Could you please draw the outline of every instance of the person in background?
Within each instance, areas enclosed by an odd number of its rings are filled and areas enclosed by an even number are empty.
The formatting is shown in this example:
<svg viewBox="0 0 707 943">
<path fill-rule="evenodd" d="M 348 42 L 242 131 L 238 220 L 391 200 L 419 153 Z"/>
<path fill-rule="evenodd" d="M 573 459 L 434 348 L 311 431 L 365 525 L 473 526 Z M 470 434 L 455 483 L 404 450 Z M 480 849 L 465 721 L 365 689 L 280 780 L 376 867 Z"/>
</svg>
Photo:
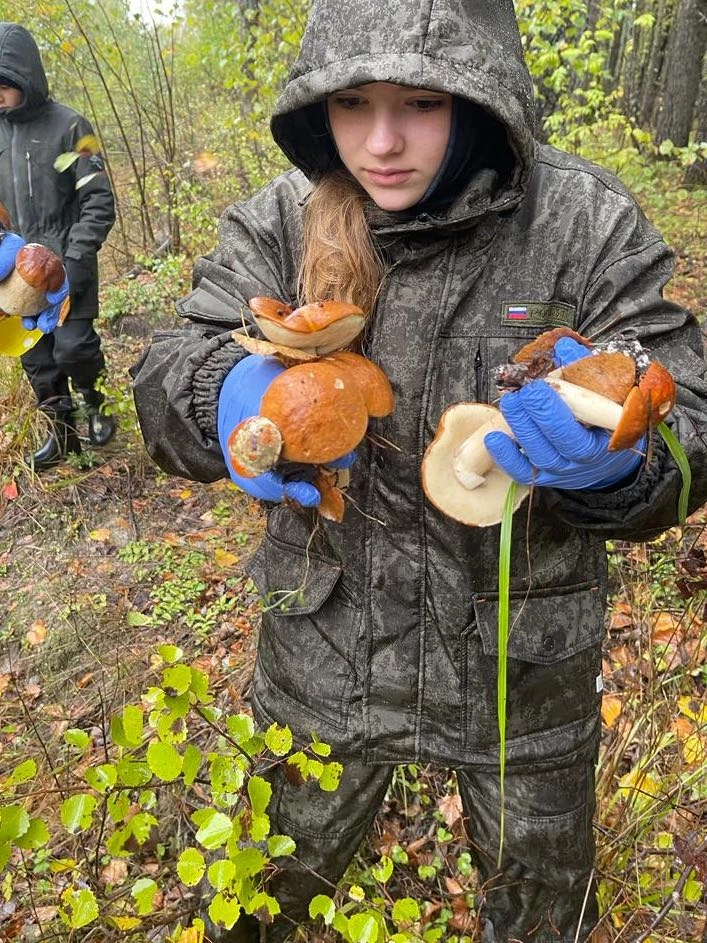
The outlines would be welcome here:
<svg viewBox="0 0 707 943">
<path fill-rule="evenodd" d="M 284 913 L 266 928 L 244 913 L 230 931 L 207 930 L 210 939 L 279 943 L 307 916 L 308 901 L 338 881 L 369 828 L 398 763 L 432 763 L 455 768 L 479 882 L 478 937 L 486 943 L 586 943 L 599 916 L 594 891 L 594 771 L 600 739 L 601 655 L 607 587 L 606 538 L 647 540 L 676 523 L 681 474 L 658 436 L 647 449 L 607 451 L 608 433 L 580 425 L 542 379 L 501 397 L 501 407 L 516 437 L 488 435 L 486 446 L 513 478 L 539 484 L 513 530 L 503 859 L 498 868 L 500 805 L 496 692 L 499 527 L 468 528 L 443 516 L 425 498 L 420 479 L 421 462 L 445 408 L 458 401 L 495 400 L 494 370 L 543 330 L 564 325 L 600 341 L 623 334 L 636 338 L 677 377 L 679 403 L 670 420 L 692 463 L 692 507 L 707 499 L 707 392 L 700 329 L 694 317 L 661 294 L 674 268 L 671 253 L 620 181 L 600 167 L 535 141 L 532 88 L 511 0 L 349 0 L 316 0 L 297 61 L 270 124 L 276 141 L 295 167 L 222 216 L 218 247 L 195 265 L 193 291 L 177 305 L 187 329 L 159 333 L 133 370 L 135 399 L 146 446 L 158 466 L 174 475 L 207 483 L 228 476 L 269 508 L 266 535 L 248 570 L 265 599 L 290 598 L 291 606 L 264 606 L 251 698 L 256 722 L 288 724 L 298 742 L 307 743 L 314 730 L 345 766 L 341 786 L 332 793 L 290 782 L 278 766 L 272 773 L 271 830 L 293 836 L 297 850 L 270 882 Z M 318 492 L 299 466 L 281 465 L 257 479 L 238 476 L 228 454 L 228 437 L 241 420 L 258 413 L 262 395 L 284 368 L 275 358 L 247 354 L 232 338 L 253 296 L 271 296 L 293 305 L 330 298 L 352 300 L 368 313 L 361 350 L 384 369 L 393 386 L 397 407 L 356 450 L 345 520 L 339 525 L 317 517 Z M 583 346 L 566 337 L 553 351 L 557 364 L 587 354 Z"/>
<path fill-rule="evenodd" d="M 71 307 L 68 319 L 54 332 L 58 308 L 37 322 L 44 335 L 21 359 L 39 408 L 48 418 L 48 438 L 26 461 L 38 471 L 56 464 L 68 454 L 81 452 L 72 391 L 82 395 L 88 414 L 88 437 L 92 446 L 105 446 L 116 432 L 116 420 L 102 410 L 104 397 L 96 385 L 105 372 L 105 358 L 93 323 L 99 312 L 97 254 L 115 222 L 114 198 L 101 156 L 87 151 L 62 174 L 53 167 L 58 154 L 73 151 L 79 139 L 94 133 L 90 123 L 78 112 L 51 99 L 37 43 L 27 29 L 15 23 L 0 22 L 0 201 L 6 208 L 20 241 L 5 239 L 0 255 L 4 277 L 12 267 L 11 246 L 18 250 L 24 241 L 42 243 L 62 258 L 69 282 Z M 77 182 L 89 177 L 86 183 L 77 188 Z"/>
</svg>

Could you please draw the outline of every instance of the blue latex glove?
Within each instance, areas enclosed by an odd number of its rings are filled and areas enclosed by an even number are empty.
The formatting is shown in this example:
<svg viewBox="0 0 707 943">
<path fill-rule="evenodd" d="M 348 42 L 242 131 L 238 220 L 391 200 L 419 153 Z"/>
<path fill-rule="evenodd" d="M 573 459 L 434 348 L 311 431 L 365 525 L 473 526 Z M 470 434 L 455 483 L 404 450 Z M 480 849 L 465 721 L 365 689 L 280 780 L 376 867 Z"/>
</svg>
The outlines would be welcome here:
<svg viewBox="0 0 707 943">
<path fill-rule="evenodd" d="M 38 329 L 44 333 L 49 333 L 55 329 L 58 323 L 62 305 L 69 292 L 68 280 L 65 276 L 64 282 L 60 288 L 55 291 L 46 293 L 47 307 L 34 317 L 21 319 L 23 326 L 27 331 Z M 0 233 L 0 281 L 6 278 L 14 267 L 17 253 L 25 244 L 25 240 L 17 234 L 9 232 Z"/>
<path fill-rule="evenodd" d="M 282 502 L 286 497 L 305 507 L 314 507 L 320 503 L 321 495 L 317 488 L 309 482 L 299 479 L 285 478 L 281 471 L 271 470 L 259 476 L 251 478 L 240 476 L 234 471 L 228 452 L 227 442 L 234 428 L 243 420 L 259 414 L 262 397 L 272 381 L 286 369 L 277 358 L 250 354 L 233 367 L 227 376 L 221 388 L 218 407 L 218 430 L 219 440 L 232 480 L 247 493 L 260 500 L 272 502 Z M 333 468 L 346 468 L 352 466 L 356 454 L 352 452 L 329 464 Z"/>
<path fill-rule="evenodd" d="M 508 393 L 501 397 L 500 408 L 516 439 L 501 432 L 490 432 L 484 438 L 484 444 L 497 465 L 518 482 L 528 485 L 548 486 L 566 490 L 588 490 L 606 488 L 626 478 L 636 471 L 642 460 L 641 451 L 646 447 L 644 438 L 631 450 L 608 451 L 609 432 L 594 427 L 588 428 L 574 418 L 569 408 L 552 388 L 541 380 L 536 380 L 516 392 Z M 591 354 L 586 348 L 570 338 L 563 338 L 554 346 L 555 365 L 566 365 Z"/>
</svg>

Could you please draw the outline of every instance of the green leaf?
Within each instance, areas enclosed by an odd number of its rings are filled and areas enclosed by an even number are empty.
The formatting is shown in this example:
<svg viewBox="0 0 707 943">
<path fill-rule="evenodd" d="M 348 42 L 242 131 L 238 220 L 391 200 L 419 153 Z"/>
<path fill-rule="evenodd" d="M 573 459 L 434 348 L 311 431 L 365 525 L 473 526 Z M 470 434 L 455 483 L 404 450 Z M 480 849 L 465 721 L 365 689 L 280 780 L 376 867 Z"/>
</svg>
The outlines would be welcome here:
<svg viewBox="0 0 707 943">
<path fill-rule="evenodd" d="M 309 907 L 309 915 L 311 919 L 316 919 L 316 917 L 321 916 L 328 927 L 332 924 L 336 911 L 334 902 L 329 896 L 319 894 L 315 896 L 310 902 Z"/>
<path fill-rule="evenodd" d="M 258 892 L 249 900 L 248 913 L 256 914 L 261 921 L 269 922 L 273 917 L 281 912 L 280 906 L 277 900 L 264 892 Z"/>
<path fill-rule="evenodd" d="M 87 925 L 95 920 L 99 914 L 98 904 L 92 891 L 86 888 L 76 889 L 69 887 L 62 894 L 62 901 L 67 909 L 69 914 L 62 915 L 71 928 L 78 929 Z"/>
<path fill-rule="evenodd" d="M 152 624 L 152 617 L 134 610 L 129 610 L 126 615 L 126 622 L 128 626 L 135 627 L 143 627 Z"/>
<path fill-rule="evenodd" d="M 37 768 L 35 760 L 30 758 L 17 766 L 3 785 L 7 788 L 22 784 L 34 778 L 37 772 Z"/>
<path fill-rule="evenodd" d="M 130 829 L 138 844 L 142 845 L 150 837 L 153 827 L 159 825 L 158 821 L 154 816 L 147 812 L 139 812 L 130 819 L 129 824 Z"/>
<path fill-rule="evenodd" d="M 652 28 L 656 21 L 655 15 L 651 13 L 644 13 L 636 18 L 634 22 L 634 26 L 639 29 Z"/>
<path fill-rule="evenodd" d="M 29 827 L 20 838 L 16 839 L 15 845 L 23 849 L 33 849 L 45 846 L 49 841 L 51 836 L 48 828 L 44 822 L 38 818 L 34 818 L 30 820 Z"/>
<path fill-rule="evenodd" d="M 184 784 L 188 787 L 192 786 L 201 767 L 202 757 L 200 750 L 194 744 L 188 744 L 185 748 L 183 756 L 183 766 L 182 771 Z"/>
<path fill-rule="evenodd" d="M 207 813 L 200 825 L 195 837 L 198 842 L 204 847 L 211 850 L 220 847 L 227 841 L 231 834 L 233 829 L 233 824 L 230 818 L 225 814 L 212 809 L 200 810 Z"/>
<path fill-rule="evenodd" d="M 232 860 L 226 859 L 222 859 L 213 863 L 209 868 L 207 874 L 209 882 L 214 889 L 218 891 L 224 890 L 231 882 L 234 878 L 236 873 L 236 867 Z"/>
<path fill-rule="evenodd" d="M 104 794 L 117 783 L 117 769 L 115 765 L 111 764 L 101 764 L 101 765 L 87 768 L 84 775 L 87 783 L 98 792 Z"/>
<path fill-rule="evenodd" d="M 172 744 L 156 741 L 149 743 L 146 754 L 147 763 L 153 774 L 163 781 L 168 782 L 175 780 L 182 772 L 183 758 Z"/>
<path fill-rule="evenodd" d="M 252 815 L 250 822 L 249 831 L 251 840 L 255 842 L 259 842 L 266 839 L 270 832 L 270 820 L 268 815 L 264 813 L 257 813 Z"/>
<path fill-rule="evenodd" d="M 324 791 L 335 791 L 339 786 L 344 767 L 339 762 L 331 762 L 326 764 L 319 780 L 320 788 Z"/>
<path fill-rule="evenodd" d="M 90 736 L 86 731 L 76 728 L 70 728 L 65 731 L 63 737 L 64 741 L 69 745 L 74 747 L 84 752 L 90 741 Z"/>
<path fill-rule="evenodd" d="M 241 850 L 231 858 L 236 868 L 236 878 L 241 879 L 252 877 L 260 873 L 268 860 L 264 854 L 258 849 L 253 847 L 249 847 Z"/>
<path fill-rule="evenodd" d="M 177 646 L 173 645 L 164 644 L 157 647 L 157 651 L 164 662 L 170 664 L 179 661 L 183 656 L 183 650 Z"/>
<path fill-rule="evenodd" d="M 253 720 L 250 716 L 243 714 L 228 716 L 226 723 L 227 729 L 235 741 L 241 745 L 245 742 L 251 739 L 254 733 L 254 725 Z"/>
<path fill-rule="evenodd" d="M 209 915 L 213 922 L 219 925 L 223 925 L 226 929 L 230 929 L 236 922 L 242 909 L 236 900 L 225 897 L 222 893 L 218 893 L 212 900 L 208 910 Z"/>
<path fill-rule="evenodd" d="M 92 822 L 93 814 L 97 805 L 97 801 L 95 797 L 89 794 L 76 794 L 62 802 L 60 813 L 61 822 L 67 830 L 73 833 L 83 831 L 89 828 Z"/>
<path fill-rule="evenodd" d="M 147 784 L 152 778 L 152 774 L 147 764 L 143 761 L 134 760 L 126 757 L 118 761 L 116 765 L 117 780 L 123 785 L 129 787 L 139 787 Z"/>
<path fill-rule="evenodd" d="M 290 836 L 284 835 L 273 835 L 267 839 L 268 852 L 271 857 L 279 857 L 293 854 L 296 849 L 296 843 Z"/>
<path fill-rule="evenodd" d="M 140 746 L 142 741 L 143 731 L 143 712 L 142 708 L 136 705 L 127 705 L 122 712 L 122 725 L 124 735 L 130 746 Z"/>
<path fill-rule="evenodd" d="M 60 173 L 64 172 L 68 169 L 79 159 L 79 153 L 72 151 L 70 152 L 64 152 L 58 155 L 54 162 L 53 166 L 56 171 Z"/>
<path fill-rule="evenodd" d="M 664 156 L 669 156 L 673 154 L 675 150 L 675 144 L 669 139 L 665 139 L 667 140 L 662 141 L 658 148 L 658 153 Z"/>
<path fill-rule="evenodd" d="M 312 737 L 311 750 L 317 755 L 323 757 L 328 757 L 331 753 L 331 746 L 328 744 L 318 740 L 315 734 Z"/>
<path fill-rule="evenodd" d="M 185 694 L 190 688 L 192 677 L 190 668 L 186 665 L 180 664 L 169 667 L 163 671 L 162 686 L 171 696 Z"/>
<path fill-rule="evenodd" d="M 686 882 L 684 890 L 684 898 L 687 903 L 696 904 L 702 899 L 704 887 L 702 883 L 692 878 Z"/>
<path fill-rule="evenodd" d="M 12 844 L 9 842 L 0 842 L 0 875 L 10 859 L 12 851 Z"/>
<path fill-rule="evenodd" d="M 281 727 L 274 722 L 268 729 L 265 734 L 265 742 L 267 747 L 277 756 L 285 756 L 292 748 L 293 741 L 291 732 L 289 726 Z"/>
<path fill-rule="evenodd" d="M 191 676 L 190 689 L 200 703 L 207 703 L 213 700 L 213 697 L 208 693 L 209 683 L 208 675 L 198 669 L 191 667 L 190 670 Z"/>
<path fill-rule="evenodd" d="M 154 907 L 154 898 L 158 890 L 158 886 L 154 880 L 147 878 L 140 878 L 133 886 L 131 890 L 132 897 L 136 900 L 137 910 L 138 914 L 143 915 L 153 912 Z"/>
<path fill-rule="evenodd" d="M 371 872 L 376 880 L 382 883 L 387 883 L 393 872 L 393 862 L 389 856 L 382 856 L 379 864 L 372 867 Z"/>
<path fill-rule="evenodd" d="M 351 940 L 355 943 L 375 943 L 378 937 L 378 923 L 373 915 L 366 913 L 361 913 L 353 915 L 349 920 L 349 932 Z"/>
<path fill-rule="evenodd" d="M 253 811 L 256 814 L 264 812 L 268 807 L 272 794 L 272 787 L 268 781 L 259 776 L 253 776 L 249 779 L 247 789 Z"/>
<path fill-rule="evenodd" d="M 202 854 L 198 848 L 185 848 L 179 857 L 177 864 L 177 872 L 180 881 L 188 887 L 192 887 L 200 881 L 204 875 L 206 868 L 206 863 Z"/>
<path fill-rule="evenodd" d="M 684 524 L 687 517 L 689 497 L 692 479 L 691 469 L 684 449 L 680 441 L 669 426 L 665 422 L 661 422 L 657 428 L 668 448 L 681 473 L 682 479 L 682 487 L 678 502 L 678 518 L 680 523 Z"/>
<path fill-rule="evenodd" d="M 415 899 L 408 897 L 397 899 L 393 907 L 392 917 L 397 926 L 415 923 L 420 919 L 420 910 L 418 902 Z"/>
</svg>

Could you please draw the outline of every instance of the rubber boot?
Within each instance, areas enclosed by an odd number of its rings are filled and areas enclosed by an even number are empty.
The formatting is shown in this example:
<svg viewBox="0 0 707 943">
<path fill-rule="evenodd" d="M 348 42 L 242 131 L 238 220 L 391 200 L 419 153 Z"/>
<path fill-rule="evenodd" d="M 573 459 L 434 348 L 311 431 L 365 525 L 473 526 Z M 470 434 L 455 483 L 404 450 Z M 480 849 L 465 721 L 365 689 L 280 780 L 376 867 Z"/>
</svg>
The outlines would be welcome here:
<svg viewBox="0 0 707 943">
<path fill-rule="evenodd" d="M 87 408 L 89 440 L 92 446 L 100 447 L 105 446 L 115 435 L 117 428 L 117 423 L 114 417 L 104 413 L 101 408 L 104 401 L 104 395 L 93 389 L 80 390 Z"/>
<path fill-rule="evenodd" d="M 48 422 L 48 430 L 47 437 L 44 442 L 36 452 L 25 457 L 26 463 L 37 472 L 61 463 L 68 454 L 81 454 L 81 446 L 76 427 L 74 411 L 74 405 L 70 397 L 62 396 L 49 403 L 39 406 L 40 411 L 44 413 Z"/>
</svg>

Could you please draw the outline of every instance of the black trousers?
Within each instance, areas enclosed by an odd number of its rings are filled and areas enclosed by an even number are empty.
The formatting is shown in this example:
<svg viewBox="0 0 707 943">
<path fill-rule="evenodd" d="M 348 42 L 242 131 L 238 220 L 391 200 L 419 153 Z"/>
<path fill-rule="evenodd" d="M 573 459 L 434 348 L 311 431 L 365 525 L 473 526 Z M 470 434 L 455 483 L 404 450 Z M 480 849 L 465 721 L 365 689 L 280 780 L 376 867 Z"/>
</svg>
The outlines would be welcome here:
<svg viewBox="0 0 707 943">
<path fill-rule="evenodd" d="M 481 877 L 478 932 L 484 943 L 586 943 L 598 916 L 593 877 L 594 842 L 593 837 L 595 744 L 588 744 L 573 755 L 534 766 L 506 768 L 504 860 L 500 873 L 495 865 L 499 839 L 499 770 L 470 766 L 456 770 L 469 839 L 469 851 Z M 308 901 L 317 894 L 330 895 L 369 829 L 391 779 L 394 767 L 366 765 L 357 757 L 341 758 L 345 771 L 337 792 L 322 792 L 316 784 L 293 785 L 278 766 L 270 775 L 274 795 L 269 809 L 272 832 L 291 835 L 297 845 L 293 858 L 277 859 L 282 868 L 271 880 L 270 890 L 280 902 L 283 914 L 266 930 L 267 943 L 283 943 L 298 923 L 308 921 Z M 247 938 L 235 930 L 226 940 L 238 943 Z"/>
<path fill-rule="evenodd" d="M 72 387 L 76 392 L 90 391 L 94 388 L 97 378 L 105 371 L 105 361 L 101 346 L 101 340 L 94 327 L 93 319 L 69 319 L 52 333 L 45 334 L 34 347 L 21 357 L 23 367 L 35 394 L 39 405 L 48 404 L 60 397 L 69 397 Z"/>
</svg>

